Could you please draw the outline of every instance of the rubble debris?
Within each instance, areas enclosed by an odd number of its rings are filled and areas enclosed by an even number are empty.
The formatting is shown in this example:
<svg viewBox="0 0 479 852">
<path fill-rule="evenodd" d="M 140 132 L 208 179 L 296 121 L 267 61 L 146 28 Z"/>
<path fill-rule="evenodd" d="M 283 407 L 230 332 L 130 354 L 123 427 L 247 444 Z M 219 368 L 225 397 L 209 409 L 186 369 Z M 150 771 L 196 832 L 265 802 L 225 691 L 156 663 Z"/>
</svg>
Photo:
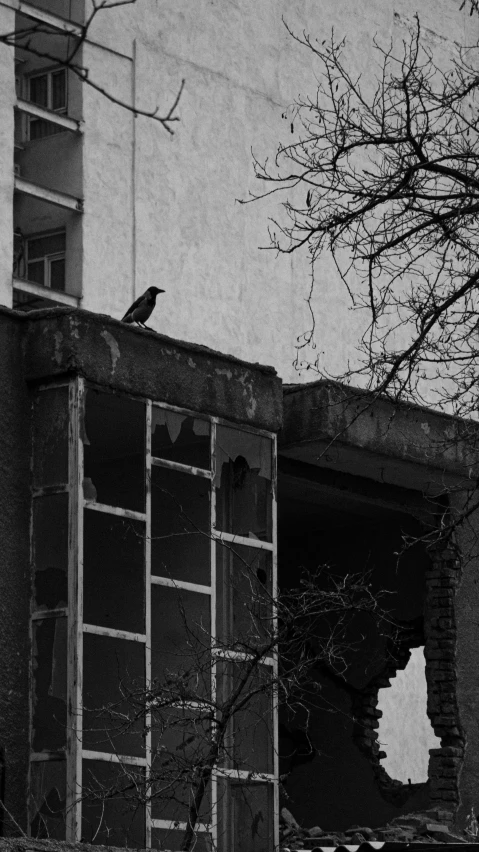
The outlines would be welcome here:
<svg viewBox="0 0 479 852">
<path fill-rule="evenodd" d="M 469 843 L 474 840 L 467 832 L 462 833 L 452 828 L 453 816 L 450 811 L 434 808 L 422 813 L 413 813 L 395 817 L 388 825 L 373 829 L 367 826 L 354 825 L 344 831 L 325 831 L 317 825 L 309 829 L 300 826 L 290 811 L 284 807 L 281 811 L 280 826 L 280 846 L 283 852 L 296 852 L 296 850 L 317 850 L 325 847 L 352 846 L 375 841 L 408 843 L 415 842 L 434 844 L 441 843 Z"/>
</svg>

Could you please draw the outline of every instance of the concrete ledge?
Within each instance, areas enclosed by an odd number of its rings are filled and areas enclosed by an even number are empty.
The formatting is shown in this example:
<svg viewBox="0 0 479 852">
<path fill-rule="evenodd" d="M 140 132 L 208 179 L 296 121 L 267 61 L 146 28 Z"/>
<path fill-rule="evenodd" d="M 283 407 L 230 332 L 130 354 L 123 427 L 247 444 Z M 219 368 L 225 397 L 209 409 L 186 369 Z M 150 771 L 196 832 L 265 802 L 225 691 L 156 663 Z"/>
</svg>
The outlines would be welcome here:
<svg viewBox="0 0 479 852">
<path fill-rule="evenodd" d="M 372 394 L 335 383 L 321 380 L 307 385 L 286 387 L 284 397 L 284 422 L 279 438 L 280 454 L 303 462 L 345 471 L 378 480 L 434 493 L 455 483 L 462 485 L 479 477 L 479 424 L 440 414 L 427 409 L 405 404 L 395 405 L 386 398 L 375 399 Z"/>
<path fill-rule="evenodd" d="M 110 318 L 85 311 L 59 307 L 22 314 L 5 309 L 0 312 L 0 319 L 23 321 L 23 345 L 26 380 L 31 381 L 44 381 L 66 374 L 79 374 L 93 382 L 133 394 L 225 418 L 275 432 L 280 428 L 282 420 L 282 383 L 272 368 L 245 362 L 198 345 L 174 340 L 154 332 L 137 329 Z"/>
</svg>

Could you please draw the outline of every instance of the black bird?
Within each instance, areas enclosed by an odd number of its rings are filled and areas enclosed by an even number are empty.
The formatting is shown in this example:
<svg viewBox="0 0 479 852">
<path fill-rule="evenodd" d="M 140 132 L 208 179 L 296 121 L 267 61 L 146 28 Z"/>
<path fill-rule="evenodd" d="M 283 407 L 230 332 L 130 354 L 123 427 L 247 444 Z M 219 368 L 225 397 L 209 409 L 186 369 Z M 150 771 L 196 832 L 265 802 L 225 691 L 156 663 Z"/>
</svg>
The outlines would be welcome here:
<svg viewBox="0 0 479 852">
<path fill-rule="evenodd" d="M 157 295 L 166 291 L 153 286 L 147 289 L 144 294 L 134 301 L 122 319 L 123 322 L 130 323 L 136 322 L 139 325 L 146 328 L 145 322 L 150 316 L 155 306 Z"/>
</svg>

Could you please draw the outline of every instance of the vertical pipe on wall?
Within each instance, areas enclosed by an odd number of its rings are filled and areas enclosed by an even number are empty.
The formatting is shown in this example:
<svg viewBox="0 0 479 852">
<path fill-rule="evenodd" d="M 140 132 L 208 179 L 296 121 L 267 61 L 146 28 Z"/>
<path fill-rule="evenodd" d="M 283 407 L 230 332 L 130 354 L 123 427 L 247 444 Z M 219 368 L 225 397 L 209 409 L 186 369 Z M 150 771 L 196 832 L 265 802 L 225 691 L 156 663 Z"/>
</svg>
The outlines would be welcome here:
<svg viewBox="0 0 479 852">
<path fill-rule="evenodd" d="M 131 294 L 132 302 L 136 297 L 136 132 L 137 116 L 134 112 L 132 115 L 132 147 L 131 200 L 132 244 L 132 271 Z M 133 39 L 132 51 L 131 80 L 131 102 L 134 109 L 136 106 L 136 72 L 137 50 L 137 40 Z"/>
</svg>

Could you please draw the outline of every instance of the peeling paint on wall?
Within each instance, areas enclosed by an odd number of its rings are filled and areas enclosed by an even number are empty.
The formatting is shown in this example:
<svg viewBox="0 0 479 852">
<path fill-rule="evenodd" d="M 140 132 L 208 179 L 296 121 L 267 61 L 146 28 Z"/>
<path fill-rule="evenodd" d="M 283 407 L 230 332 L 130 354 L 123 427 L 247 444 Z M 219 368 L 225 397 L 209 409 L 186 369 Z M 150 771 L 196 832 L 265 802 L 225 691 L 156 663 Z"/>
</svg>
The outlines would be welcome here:
<svg viewBox="0 0 479 852">
<path fill-rule="evenodd" d="M 120 349 L 117 341 L 114 337 L 108 330 L 102 330 L 101 335 L 109 347 L 112 365 L 112 375 L 115 371 L 117 362 L 120 357 Z"/>
</svg>

